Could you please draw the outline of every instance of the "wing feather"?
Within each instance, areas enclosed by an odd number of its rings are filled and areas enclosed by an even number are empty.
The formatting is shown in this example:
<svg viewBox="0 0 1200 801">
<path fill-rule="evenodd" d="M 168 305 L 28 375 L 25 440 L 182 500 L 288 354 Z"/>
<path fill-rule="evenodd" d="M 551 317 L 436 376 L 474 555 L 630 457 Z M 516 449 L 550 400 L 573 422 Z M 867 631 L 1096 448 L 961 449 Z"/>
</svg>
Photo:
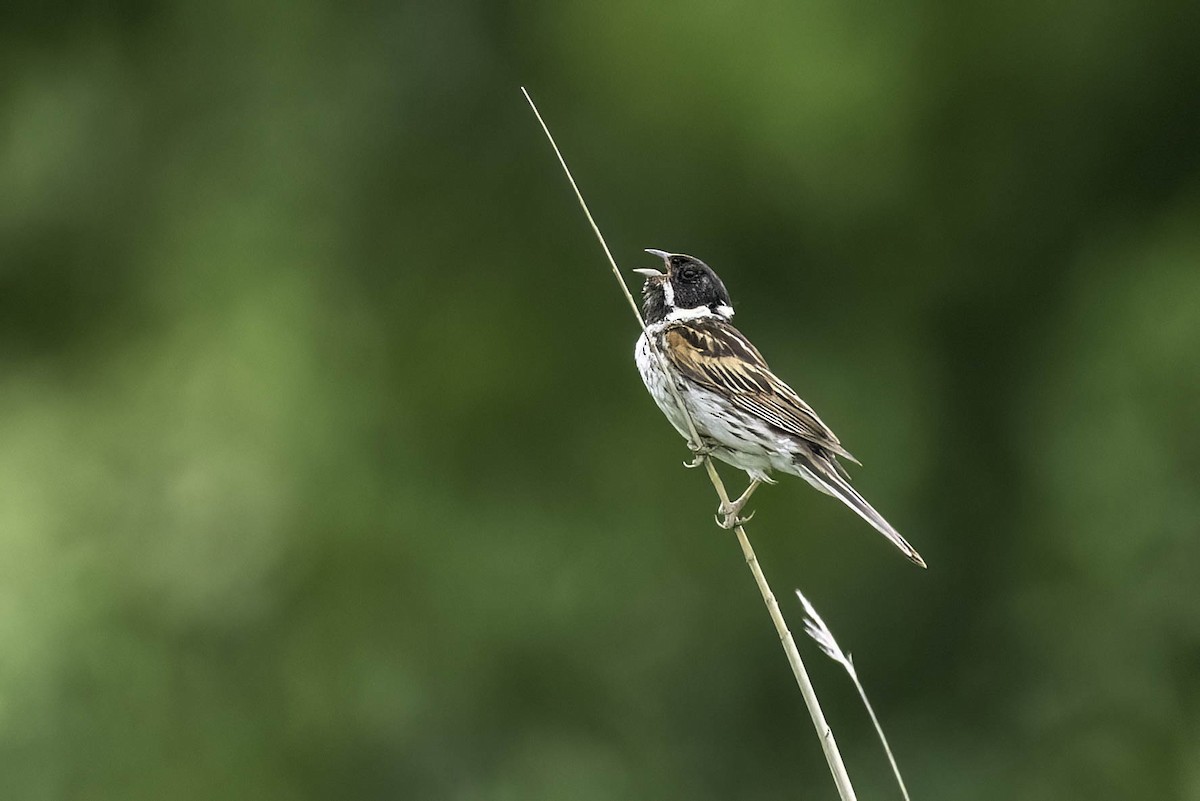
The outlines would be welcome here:
<svg viewBox="0 0 1200 801">
<path fill-rule="evenodd" d="M 724 320 L 703 319 L 669 327 L 664 333 L 666 356 L 679 373 L 699 385 L 718 392 L 729 398 L 736 407 L 783 431 L 852 461 L 857 462 L 815 412 L 793 389 L 771 372 L 758 350 L 735 328 Z"/>
</svg>

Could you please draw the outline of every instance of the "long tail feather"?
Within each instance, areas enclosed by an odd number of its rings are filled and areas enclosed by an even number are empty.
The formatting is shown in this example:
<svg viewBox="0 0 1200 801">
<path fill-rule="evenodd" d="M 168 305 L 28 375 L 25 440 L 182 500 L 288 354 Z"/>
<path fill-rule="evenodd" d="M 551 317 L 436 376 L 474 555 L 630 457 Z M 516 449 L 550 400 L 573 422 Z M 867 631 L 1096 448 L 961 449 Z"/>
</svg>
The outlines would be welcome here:
<svg viewBox="0 0 1200 801">
<path fill-rule="evenodd" d="M 921 568 L 927 568 L 926 563 L 920 555 L 839 473 L 832 465 L 827 471 L 813 466 L 799 464 L 803 477 L 817 488 L 839 499 L 893 543 L 908 559 Z"/>
</svg>

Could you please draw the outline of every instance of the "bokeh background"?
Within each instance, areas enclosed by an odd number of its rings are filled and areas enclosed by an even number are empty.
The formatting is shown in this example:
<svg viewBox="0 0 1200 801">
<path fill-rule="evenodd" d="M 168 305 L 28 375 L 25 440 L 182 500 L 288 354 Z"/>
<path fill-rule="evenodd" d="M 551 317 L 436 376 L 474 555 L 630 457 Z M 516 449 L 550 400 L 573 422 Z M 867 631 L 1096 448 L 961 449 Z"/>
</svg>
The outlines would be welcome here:
<svg viewBox="0 0 1200 801">
<path fill-rule="evenodd" d="M 11 799 L 833 799 L 834 790 L 785 660 L 734 539 L 713 526 L 714 493 L 644 392 L 631 362 L 636 326 L 517 87 L 528 85 L 557 134 L 623 267 L 655 266 L 645 246 L 693 253 L 715 266 L 731 289 L 743 328 L 863 461 L 856 484 L 921 549 L 931 569 L 919 572 L 848 511 L 793 479 L 758 494 L 751 539 L 795 629 L 802 587 L 855 656 L 916 798 L 931 799 L 1200 799 L 1200 9 L 1195 3 L 810 0 L 802 3 L 182 2 L 14 2 L 0 12 L 0 797 Z M 801 646 L 862 798 L 898 797 L 866 716 L 844 675 L 805 640 Z"/>
</svg>

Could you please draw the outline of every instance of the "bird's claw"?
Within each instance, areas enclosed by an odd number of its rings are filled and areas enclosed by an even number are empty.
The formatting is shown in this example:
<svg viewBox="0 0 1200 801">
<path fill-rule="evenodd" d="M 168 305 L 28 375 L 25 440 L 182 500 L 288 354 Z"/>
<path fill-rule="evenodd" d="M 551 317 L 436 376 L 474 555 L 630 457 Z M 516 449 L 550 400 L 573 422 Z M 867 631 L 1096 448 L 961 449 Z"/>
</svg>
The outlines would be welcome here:
<svg viewBox="0 0 1200 801">
<path fill-rule="evenodd" d="M 753 517 L 754 511 L 743 517 L 740 513 L 747 499 L 743 498 L 741 502 L 733 501 L 727 503 L 723 502 L 719 505 L 716 517 L 717 523 L 720 527 L 729 530 L 737 527 L 749 521 Z"/>
<path fill-rule="evenodd" d="M 715 517 L 717 525 L 722 528 L 727 530 L 731 530 L 740 526 L 748 522 L 755 515 L 754 511 L 745 516 L 739 516 L 737 510 L 727 512 L 719 512 Z"/>
<path fill-rule="evenodd" d="M 689 443 L 689 447 L 693 453 L 693 459 L 689 462 L 683 463 L 683 466 L 690 469 L 702 466 L 707 458 L 712 453 L 713 447 L 705 445 L 697 446 L 693 444 Z"/>
</svg>

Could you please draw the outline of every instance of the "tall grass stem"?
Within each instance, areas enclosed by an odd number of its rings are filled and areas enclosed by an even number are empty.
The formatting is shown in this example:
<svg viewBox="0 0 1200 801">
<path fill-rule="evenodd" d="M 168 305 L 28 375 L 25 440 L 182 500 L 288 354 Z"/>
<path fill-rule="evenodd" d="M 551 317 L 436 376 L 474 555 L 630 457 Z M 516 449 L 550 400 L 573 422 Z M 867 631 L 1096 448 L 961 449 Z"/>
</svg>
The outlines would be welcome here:
<svg viewBox="0 0 1200 801">
<path fill-rule="evenodd" d="M 834 736 L 824 716 L 819 701 L 793 639 L 751 545 L 743 525 L 739 524 L 734 529 L 745 560 L 749 566 L 780 639 L 815 728 L 840 797 L 844 801 L 853 801 L 856 797 Z M 581 209 L 604 252 L 614 275 L 640 327 L 645 333 L 645 323 L 635 300 L 624 280 L 616 262 L 552 134 L 527 90 L 522 86 L 522 91 L 548 140 L 570 184 Z M 667 381 L 673 398 L 686 420 L 691 448 L 698 452 L 703 444 L 696 427 L 673 382 Z M 729 504 L 730 497 L 710 457 L 704 455 L 703 464 L 722 504 Z M 650 336 L 646 338 L 656 358 L 665 359 Z M 666 362 L 660 362 L 665 371 Z"/>
<path fill-rule="evenodd" d="M 875 712 L 867 697 L 850 654 L 841 649 L 829 628 L 813 606 L 800 591 L 795 591 L 806 612 L 805 631 L 829 658 L 842 665 L 847 672 L 857 690 L 874 726 L 905 801 L 910 801 L 909 795 L 895 758 Z"/>
</svg>

